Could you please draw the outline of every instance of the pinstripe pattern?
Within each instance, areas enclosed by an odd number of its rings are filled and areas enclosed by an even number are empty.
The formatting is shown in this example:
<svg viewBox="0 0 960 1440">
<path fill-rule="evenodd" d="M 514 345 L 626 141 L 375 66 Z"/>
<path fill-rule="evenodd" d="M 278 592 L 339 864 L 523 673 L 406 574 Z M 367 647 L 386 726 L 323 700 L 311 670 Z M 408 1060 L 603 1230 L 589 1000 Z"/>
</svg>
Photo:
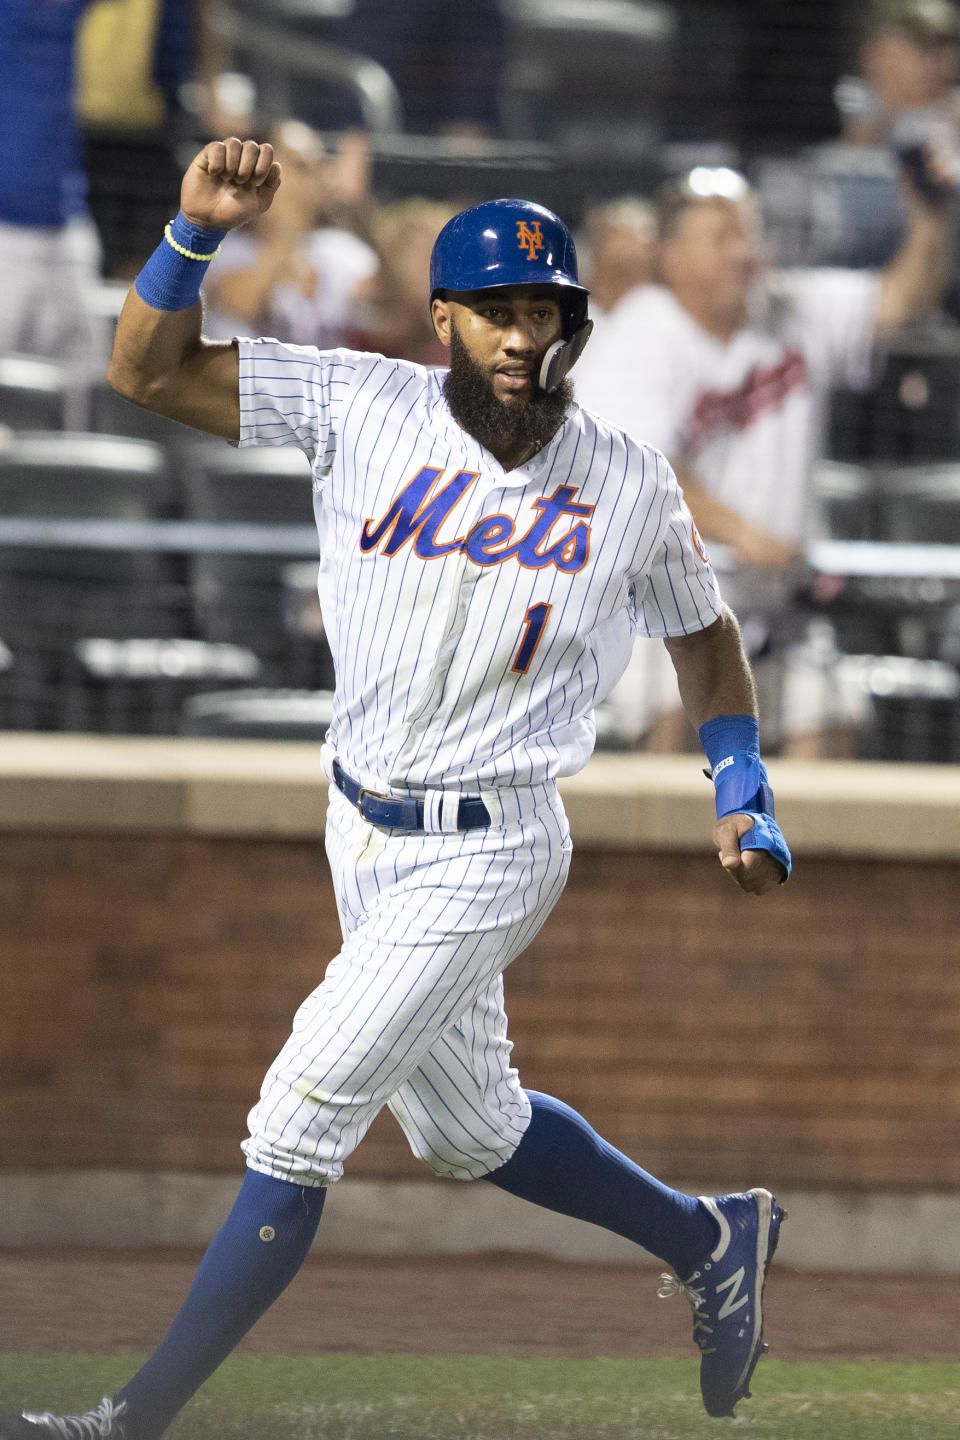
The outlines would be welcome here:
<svg viewBox="0 0 960 1440">
<path fill-rule="evenodd" d="M 409 835 L 373 829 L 333 790 L 326 837 L 345 943 L 305 1002 L 249 1116 L 248 1164 L 266 1173 L 308 1184 L 331 1183 L 381 1107 L 389 1104 L 416 1154 L 440 1173 L 463 1179 L 482 1175 L 510 1158 L 529 1121 L 530 1108 L 510 1061 L 501 973 L 542 925 L 565 884 L 571 842 L 554 779 L 583 767 L 594 745 L 593 708 L 623 673 L 635 635 L 677 635 L 704 628 L 720 614 L 714 574 L 692 545 L 692 521 L 665 458 L 577 406 L 535 460 L 509 473 L 452 419 L 442 395 L 442 377 L 408 363 L 347 351 L 321 352 L 271 341 L 240 341 L 241 444 L 297 444 L 314 464 L 314 506 L 320 541 L 319 594 L 337 673 L 334 715 L 325 752 L 367 788 L 422 795 L 432 830 L 443 831 L 457 793 L 482 793 L 493 821 L 489 830 Z M 514 666 L 534 606 L 540 622 L 519 667 Z"/>
<path fill-rule="evenodd" d="M 635 633 L 656 637 L 702 629 L 720 614 L 715 579 L 692 545 L 690 517 L 665 458 L 576 406 L 550 444 L 533 461 L 509 474 L 452 420 L 441 393 L 441 376 L 408 363 L 345 351 L 320 352 L 270 341 L 241 341 L 241 444 L 298 444 L 313 462 L 321 558 L 318 589 L 337 670 L 338 691 L 329 739 L 345 769 L 364 785 L 401 791 L 535 783 L 581 769 L 594 745 L 592 711 L 624 670 Z M 420 558 L 412 538 L 391 556 L 359 547 L 362 527 L 387 515 L 395 499 L 425 466 L 442 472 L 438 487 L 463 470 L 478 475 L 436 530 L 438 545 L 469 534 L 485 516 L 507 515 L 521 538 L 537 519 L 536 501 L 569 486 L 578 504 L 591 506 L 588 560 L 575 574 L 551 564 L 533 568 L 514 558 L 479 566 L 460 551 L 435 559 Z M 550 603 L 550 615 L 526 674 L 512 669 L 529 608 Z M 563 515 L 550 532 L 548 545 L 563 537 L 573 522 Z"/>
<path fill-rule="evenodd" d="M 375 830 L 335 790 L 331 795 L 326 841 L 345 941 L 321 983 L 298 1010 L 290 1038 L 265 1078 L 260 1099 L 249 1116 L 250 1139 L 243 1144 L 249 1165 L 262 1172 L 310 1185 L 339 1180 L 344 1162 L 383 1105 L 389 1103 L 417 1155 L 442 1174 L 473 1179 L 507 1160 L 522 1136 L 531 1112 L 509 1058 L 501 972 L 529 943 L 549 914 L 565 883 L 571 849 L 566 819 L 553 786 L 524 790 L 520 815 L 502 827 L 453 835 L 411 836 Z"/>
</svg>

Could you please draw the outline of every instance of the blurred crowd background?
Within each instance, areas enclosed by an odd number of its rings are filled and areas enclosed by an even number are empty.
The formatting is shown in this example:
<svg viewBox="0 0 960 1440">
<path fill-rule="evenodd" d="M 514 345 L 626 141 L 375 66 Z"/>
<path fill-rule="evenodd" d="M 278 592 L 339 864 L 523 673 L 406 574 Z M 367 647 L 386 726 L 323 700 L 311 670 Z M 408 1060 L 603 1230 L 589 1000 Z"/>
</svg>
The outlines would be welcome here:
<svg viewBox="0 0 960 1440">
<path fill-rule="evenodd" d="M 0 0 L 0 125 L 7 163 L 0 202 L 0 728 L 317 739 L 324 729 L 333 678 L 316 597 L 309 468 L 299 451 L 238 451 L 127 405 L 104 382 L 114 323 L 128 285 L 177 209 L 181 173 L 201 144 L 227 133 L 273 140 L 285 175 L 276 203 L 257 227 L 230 234 L 205 283 L 208 334 L 269 334 L 297 343 L 370 349 L 434 366 L 446 363 L 429 319 L 428 256 L 438 229 L 460 207 L 500 195 L 521 195 L 555 208 L 574 230 L 597 331 L 573 376 L 581 401 L 667 453 L 743 625 L 762 689 L 767 749 L 787 755 L 960 763 L 960 255 L 955 243 L 960 147 L 960 11 L 946 0 L 673 0 L 77 0 Z M 638 642 L 635 662 L 597 717 L 601 747 L 671 751 L 691 748 L 661 646 Z"/>
</svg>

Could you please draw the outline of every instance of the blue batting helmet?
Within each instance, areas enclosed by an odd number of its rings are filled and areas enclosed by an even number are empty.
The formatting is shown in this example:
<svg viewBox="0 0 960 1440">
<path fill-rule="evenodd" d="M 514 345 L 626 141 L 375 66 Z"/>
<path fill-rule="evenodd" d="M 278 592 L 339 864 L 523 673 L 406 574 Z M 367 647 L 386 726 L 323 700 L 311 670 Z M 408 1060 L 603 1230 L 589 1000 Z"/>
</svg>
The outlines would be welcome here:
<svg viewBox="0 0 960 1440">
<path fill-rule="evenodd" d="M 543 284 L 567 287 L 585 311 L 587 289 L 579 284 L 576 250 L 572 236 L 559 217 L 544 207 L 521 199 L 500 199 L 483 203 L 454 216 L 441 231 L 433 247 L 430 266 L 431 298 L 439 291 L 464 292 L 522 284 Z"/>
<path fill-rule="evenodd" d="M 457 214 L 443 227 L 434 244 L 430 264 L 431 299 L 448 292 L 455 294 L 510 286 L 535 284 L 563 287 L 565 352 L 547 378 L 546 367 L 541 384 L 552 390 L 582 351 L 593 325 L 587 320 L 587 289 L 579 283 L 576 250 L 572 235 L 558 216 L 541 205 L 515 198 L 504 198 L 483 203 Z"/>
</svg>

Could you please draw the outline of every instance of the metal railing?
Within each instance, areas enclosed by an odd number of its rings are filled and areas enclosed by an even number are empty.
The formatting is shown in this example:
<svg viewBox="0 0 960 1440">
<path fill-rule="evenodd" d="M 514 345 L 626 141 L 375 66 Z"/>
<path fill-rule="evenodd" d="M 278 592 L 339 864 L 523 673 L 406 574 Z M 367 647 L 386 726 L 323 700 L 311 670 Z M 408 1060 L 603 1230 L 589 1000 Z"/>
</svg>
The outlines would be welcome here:
<svg viewBox="0 0 960 1440">
<path fill-rule="evenodd" d="M 215 33 L 234 52 L 241 51 L 253 61 L 249 68 L 255 75 L 264 105 L 278 114 L 289 113 L 288 82 L 291 75 L 344 86 L 357 97 L 365 126 L 373 135 L 399 133 L 404 129 L 403 109 L 398 91 L 387 70 L 369 57 L 305 36 L 285 33 L 277 27 L 261 23 L 242 12 L 220 4 L 213 7 L 210 21 Z"/>
</svg>

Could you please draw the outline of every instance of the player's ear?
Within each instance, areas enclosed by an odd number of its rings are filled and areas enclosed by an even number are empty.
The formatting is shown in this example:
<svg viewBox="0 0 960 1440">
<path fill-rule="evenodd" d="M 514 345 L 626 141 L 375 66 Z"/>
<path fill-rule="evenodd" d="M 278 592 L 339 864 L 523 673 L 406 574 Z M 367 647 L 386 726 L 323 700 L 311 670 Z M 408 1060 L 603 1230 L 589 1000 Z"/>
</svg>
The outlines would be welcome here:
<svg viewBox="0 0 960 1440">
<path fill-rule="evenodd" d="M 431 302 L 431 315 L 436 333 L 442 344 L 450 346 L 451 311 L 449 303 L 438 297 Z"/>
</svg>

